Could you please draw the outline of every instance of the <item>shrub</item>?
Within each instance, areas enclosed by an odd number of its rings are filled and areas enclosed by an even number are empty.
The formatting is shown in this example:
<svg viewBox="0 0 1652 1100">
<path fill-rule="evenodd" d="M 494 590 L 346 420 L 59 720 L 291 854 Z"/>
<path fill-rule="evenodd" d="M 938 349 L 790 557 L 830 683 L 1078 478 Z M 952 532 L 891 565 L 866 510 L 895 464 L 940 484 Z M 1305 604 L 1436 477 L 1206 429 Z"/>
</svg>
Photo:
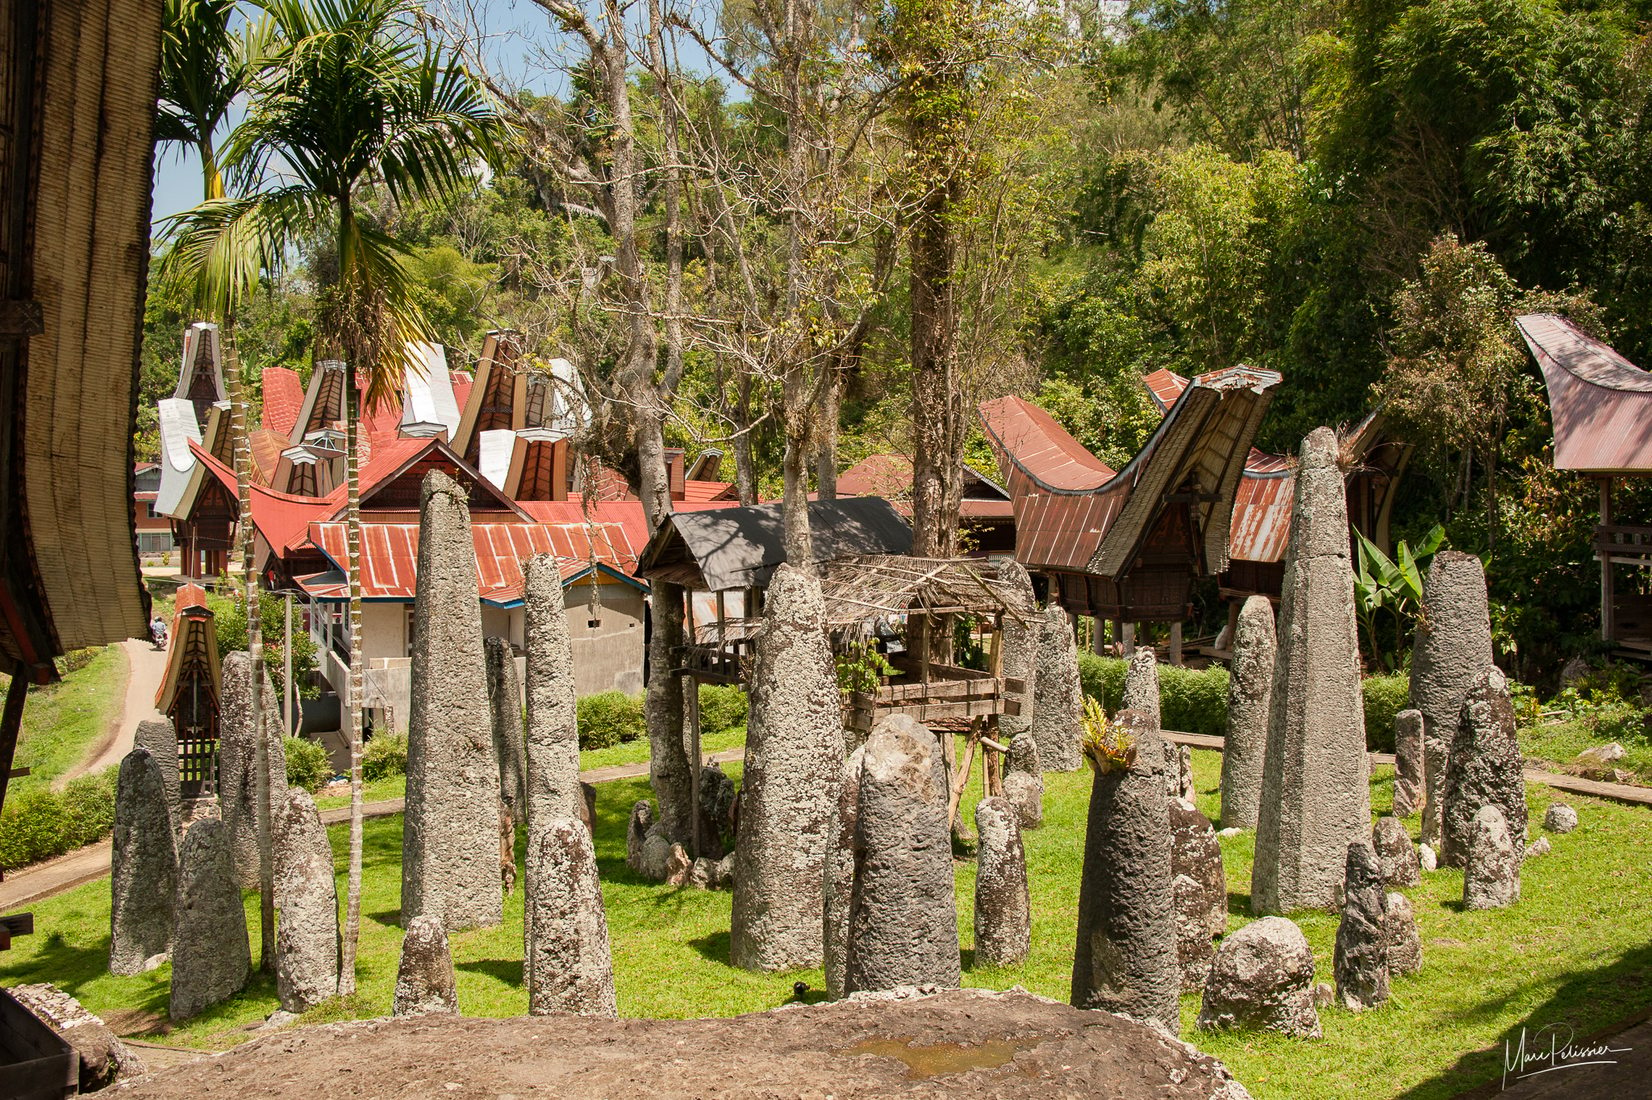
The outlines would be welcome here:
<svg viewBox="0 0 1652 1100">
<path fill-rule="evenodd" d="M 699 688 L 700 721 L 702 733 L 710 734 L 721 733 L 741 726 L 746 722 L 748 710 L 748 698 L 746 692 L 736 686 L 726 685 L 702 684 Z"/>
<path fill-rule="evenodd" d="M 1409 676 L 1405 673 L 1395 673 L 1390 675 L 1365 677 L 1362 686 L 1367 748 L 1372 751 L 1393 752 L 1395 747 L 1394 720 L 1396 714 L 1409 707 Z"/>
<path fill-rule="evenodd" d="M 313 794 L 319 791 L 332 777 L 334 773 L 326 749 L 317 742 L 297 737 L 284 737 L 284 752 L 288 784 L 299 786 Z"/>
<path fill-rule="evenodd" d="M 60 791 L 44 785 L 10 795 L 0 825 L 0 869 L 10 870 L 57 856 L 102 839 L 112 831 L 118 768 L 112 767 L 94 774 L 73 779 Z"/>
<path fill-rule="evenodd" d="M 1217 736 L 1225 735 L 1227 724 L 1227 670 L 1219 666 L 1198 670 L 1160 664 L 1161 723 L 1166 730 Z M 1127 664 L 1125 660 L 1079 652 L 1080 681 L 1084 693 L 1095 698 L 1111 713 L 1116 712 L 1122 703 Z"/>
<path fill-rule="evenodd" d="M 646 733 L 643 695 L 631 696 L 616 690 L 581 697 L 577 702 L 577 717 L 579 744 L 581 749 L 607 748 L 620 743 L 635 740 Z"/>
<path fill-rule="evenodd" d="M 407 735 L 403 733 L 393 733 L 385 732 L 374 735 L 364 746 L 362 764 L 364 780 L 373 781 L 405 774 L 407 762 Z"/>
</svg>

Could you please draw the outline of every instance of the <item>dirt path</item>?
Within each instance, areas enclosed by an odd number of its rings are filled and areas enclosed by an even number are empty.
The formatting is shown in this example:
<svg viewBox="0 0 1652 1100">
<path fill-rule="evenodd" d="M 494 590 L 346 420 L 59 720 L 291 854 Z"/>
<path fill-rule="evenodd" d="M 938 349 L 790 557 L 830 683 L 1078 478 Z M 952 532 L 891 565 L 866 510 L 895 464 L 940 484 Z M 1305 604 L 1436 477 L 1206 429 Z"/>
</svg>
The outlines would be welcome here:
<svg viewBox="0 0 1652 1100">
<path fill-rule="evenodd" d="M 59 781 L 59 785 L 74 777 L 118 765 L 134 744 L 136 728 L 141 721 L 165 718 L 154 707 L 154 699 L 165 670 L 166 654 L 143 640 L 129 639 L 119 644 L 126 662 L 127 676 L 120 716 L 113 729 L 96 743 L 82 762 L 64 774 Z"/>
</svg>

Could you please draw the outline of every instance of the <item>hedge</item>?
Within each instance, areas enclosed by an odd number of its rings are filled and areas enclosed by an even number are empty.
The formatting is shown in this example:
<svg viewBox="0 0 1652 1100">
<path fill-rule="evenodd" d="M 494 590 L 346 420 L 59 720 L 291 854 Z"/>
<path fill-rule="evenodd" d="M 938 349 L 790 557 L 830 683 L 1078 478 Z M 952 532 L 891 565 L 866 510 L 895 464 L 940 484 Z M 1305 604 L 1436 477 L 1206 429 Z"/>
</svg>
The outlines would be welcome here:
<svg viewBox="0 0 1652 1100">
<path fill-rule="evenodd" d="M 365 781 L 373 781 L 405 774 L 407 761 L 407 734 L 383 732 L 374 734 L 364 745 L 362 761 L 363 777 Z"/>
<path fill-rule="evenodd" d="M 748 711 L 748 695 L 741 688 L 731 685 L 702 684 L 699 689 L 701 728 L 703 734 L 715 734 L 738 728 L 746 723 Z"/>
<path fill-rule="evenodd" d="M 616 690 L 612 690 L 582 697 L 577 700 L 576 711 L 579 746 L 582 750 L 606 748 L 625 742 L 633 741 L 645 735 L 644 699 L 642 695 L 632 696 Z"/>
<path fill-rule="evenodd" d="M 333 776 L 334 772 L 327 752 L 320 743 L 302 738 L 288 736 L 283 739 L 286 773 L 289 784 L 299 786 L 313 794 L 319 792 Z"/>
<path fill-rule="evenodd" d="M 1397 713 L 1409 707 L 1409 677 L 1405 672 L 1390 675 L 1366 677 L 1363 682 L 1363 699 L 1367 748 L 1373 751 L 1392 753 L 1395 748 L 1394 718 Z"/>
<path fill-rule="evenodd" d="M 0 821 L 0 869 L 10 870 L 57 856 L 103 839 L 112 832 L 118 768 L 113 767 L 69 781 L 61 791 L 42 785 L 9 795 L 4 814 Z"/>
</svg>

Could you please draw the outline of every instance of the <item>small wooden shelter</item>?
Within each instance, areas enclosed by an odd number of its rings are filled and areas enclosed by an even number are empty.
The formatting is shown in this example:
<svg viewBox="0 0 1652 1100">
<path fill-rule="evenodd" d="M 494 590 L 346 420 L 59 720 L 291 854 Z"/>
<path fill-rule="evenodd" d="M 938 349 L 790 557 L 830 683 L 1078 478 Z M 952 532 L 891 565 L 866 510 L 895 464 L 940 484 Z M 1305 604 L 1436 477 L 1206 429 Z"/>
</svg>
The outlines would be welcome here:
<svg viewBox="0 0 1652 1100">
<path fill-rule="evenodd" d="M 216 792 L 216 767 L 220 725 L 221 674 L 213 613 L 205 604 L 206 591 L 196 584 L 186 584 L 177 591 L 174 622 L 169 641 L 166 669 L 156 696 L 156 708 L 170 719 L 177 736 L 180 794 L 187 799 Z"/>
</svg>

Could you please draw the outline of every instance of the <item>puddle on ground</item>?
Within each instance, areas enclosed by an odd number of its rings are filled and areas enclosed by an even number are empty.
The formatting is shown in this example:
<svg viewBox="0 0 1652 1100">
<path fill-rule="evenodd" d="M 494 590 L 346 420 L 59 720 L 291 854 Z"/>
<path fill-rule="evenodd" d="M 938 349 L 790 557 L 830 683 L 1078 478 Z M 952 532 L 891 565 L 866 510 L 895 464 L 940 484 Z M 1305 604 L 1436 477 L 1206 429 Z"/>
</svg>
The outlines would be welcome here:
<svg viewBox="0 0 1652 1100">
<path fill-rule="evenodd" d="M 869 1054 L 901 1061 L 908 1067 L 906 1075 L 911 1078 L 926 1078 L 967 1072 L 974 1069 L 995 1068 L 1009 1063 L 1018 1051 L 1029 1049 L 1043 1042 L 1045 1037 L 1037 1036 L 1019 1040 L 988 1040 L 979 1044 L 964 1044 L 945 1042 L 928 1045 L 915 1045 L 910 1038 L 874 1038 L 861 1041 L 841 1052 L 850 1055 Z"/>
</svg>

